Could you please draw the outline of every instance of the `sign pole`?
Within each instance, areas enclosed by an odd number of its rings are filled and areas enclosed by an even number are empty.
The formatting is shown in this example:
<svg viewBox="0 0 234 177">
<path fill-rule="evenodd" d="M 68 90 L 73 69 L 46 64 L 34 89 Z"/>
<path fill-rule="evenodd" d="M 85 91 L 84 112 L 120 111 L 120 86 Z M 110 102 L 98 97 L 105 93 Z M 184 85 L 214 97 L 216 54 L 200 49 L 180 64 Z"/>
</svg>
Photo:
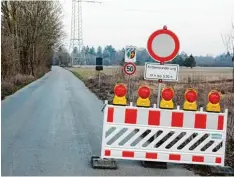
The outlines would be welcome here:
<svg viewBox="0 0 234 177">
<path fill-rule="evenodd" d="M 126 75 L 128 75 L 127 79 L 128 81 L 128 90 L 129 100 L 131 97 L 131 75 L 133 75 L 136 71 L 136 65 L 134 63 L 128 62 L 130 63 L 126 63 L 124 66 L 123 70 Z"/>
<path fill-rule="evenodd" d="M 160 104 L 161 90 L 162 84 L 159 79 L 158 92 L 157 103 L 157 107 L 158 109 Z"/>
<path fill-rule="evenodd" d="M 129 100 L 131 98 L 130 89 L 130 74 L 128 77 L 128 83 L 129 95 Z"/>
<path fill-rule="evenodd" d="M 98 71 L 99 83 L 99 87 L 100 89 L 100 84 L 101 80 L 100 75 L 100 71 Z"/>
<path fill-rule="evenodd" d="M 158 82 L 159 83 L 158 87 L 158 91 L 157 104 L 157 108 L 161 107 L 160 106 L 161 90 L 162 88 L 162 79 L 159 79 Z M 160 65 L 164 65 L 164 63 L 162 62 L 160 62 Z"/>
</svg>

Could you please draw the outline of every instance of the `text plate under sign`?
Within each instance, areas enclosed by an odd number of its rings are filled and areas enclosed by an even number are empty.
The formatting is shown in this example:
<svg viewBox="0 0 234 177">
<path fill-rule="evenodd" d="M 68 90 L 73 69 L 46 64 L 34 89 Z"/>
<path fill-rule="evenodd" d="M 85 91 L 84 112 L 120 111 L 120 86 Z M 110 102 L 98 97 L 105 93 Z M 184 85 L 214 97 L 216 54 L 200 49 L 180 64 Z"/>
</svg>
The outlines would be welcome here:
<svg viewBox="0 0 234 177">
<path fill-rule="evenodd" d="M 178 81 L 179 69 L 179 65 L 162 65 L 155 63 L 145 63 L 144 79 L 147 80 L 158 80 L 160 79 L 164 81 Z"/>
</svg>

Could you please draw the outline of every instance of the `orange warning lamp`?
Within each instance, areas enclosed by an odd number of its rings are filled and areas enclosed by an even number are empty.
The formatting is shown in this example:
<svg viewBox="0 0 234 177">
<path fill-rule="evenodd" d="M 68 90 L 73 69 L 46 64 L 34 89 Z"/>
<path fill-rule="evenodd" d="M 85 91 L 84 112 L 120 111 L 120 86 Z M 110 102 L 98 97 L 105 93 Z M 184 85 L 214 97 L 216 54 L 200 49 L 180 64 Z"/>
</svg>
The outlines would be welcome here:
<svg viewBox="0 0 234 177">
<path fill-rule="evenodd" d="M 142 107 L 149 107 L 150 105 L 150 98 L 149 100 L 150 95 L 150 91 L 149 87 L 145 86 L 141 86 L 138 90 L 138 96 L 139 96 L 137 100 L 137 104 L 135 105 Z"/>
<path fill-rule="evenodd" d="M 197 110 L 197 102 L 196 102 L 198 95 L 196 90 L 192 88 L 188 88 L 190 89 L 187 89 L 184 95 L 185 101 L 183 107 L 184 110 L 193 110 L 193 111 Z"/>
<path fill-rule="evenodd" d="M 206 110 L 210 112 L 219 112 L 221 111 L 220 107 L 221 93 L 216 90 L 213 90 L 209 92 L 208 97 L 208 101 L 209 101 L 207 105 Z"/>
<path fill-rule="evenodd" d="M 160 108 L 172 109 L 174 108 L 174 104 L 172 100 L 174 97 L 174 90 L 170 87 L 165 87 L 167 88 L 163 88 L 161 92 L 161 95 L 162 99 L 160 103 Z"/>
<path fill-rule="evenodd" d="M 127 91 L 127 89 L 125 85 L 123 84 L 117 84 L 114 88 L 114 93 L 115 95 L 113 100 L 113 104 L 116 105 L 126 105 L 127 103 L 126 97 Z"/>
</svg>

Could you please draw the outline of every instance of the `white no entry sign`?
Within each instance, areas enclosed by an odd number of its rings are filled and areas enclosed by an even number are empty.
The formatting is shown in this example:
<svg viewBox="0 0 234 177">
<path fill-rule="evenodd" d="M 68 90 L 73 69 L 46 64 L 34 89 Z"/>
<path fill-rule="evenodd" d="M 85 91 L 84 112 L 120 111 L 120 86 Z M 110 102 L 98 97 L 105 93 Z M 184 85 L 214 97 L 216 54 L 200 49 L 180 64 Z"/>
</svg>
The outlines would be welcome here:
<svg viewBox="0 0 234 177">
<path fill-rule="evenodd" d="M 147 80 L 154 80 L 171 81 L 178 81 L 179 71 L 179 65 L 162 65 L 155 63 L 146 63 L 145 66 L 144 79 Z"/>
<path fill-rule="evenodd" d="M 127 63 L 124 65 L 124 69 L 123 69 L 125 74 L 130 75 L 134 74 L 136 71 L 136 65 L 133 63 Z"/>
<path fill-rule="evenodd" d="M 147 49 L 150 56 L 155 60 L 161 62 L 167 62 L 172 60 L 175 58 L 179 51 L 180 45 L 178 37 L 177 38 L 176 34 L 164 27 L 164 29 L 158 30 L 152 33 L 149 38 L 147 44 Z"/>
</svg>

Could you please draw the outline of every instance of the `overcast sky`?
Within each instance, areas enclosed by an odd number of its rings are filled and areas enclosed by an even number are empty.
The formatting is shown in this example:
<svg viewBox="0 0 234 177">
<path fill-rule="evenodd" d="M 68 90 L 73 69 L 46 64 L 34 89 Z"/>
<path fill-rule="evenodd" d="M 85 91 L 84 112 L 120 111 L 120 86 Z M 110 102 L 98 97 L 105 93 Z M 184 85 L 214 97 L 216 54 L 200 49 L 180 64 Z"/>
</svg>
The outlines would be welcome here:
<svg viewBox="0 0 234 177">
<path fill-rule="evenodd" d="M 117 49 L 123 48 L 127 45 L 133 45 L 139 47 L 145 47 L 149 36 L 154 31 L 163 27 L 163 25 L 167 25 L 169 29 L 176 33 L 179 38 L 181 46 L 180 51 L 184 51 L 196 55 L 216 55 L 225 52 L 221 36 L 221 34 L 225 34 L 229 32 L 231 28 L 231 21 L 234 21 L 234 0 L 98 0 L 104 3 L 101 4 L 82 2 L 83 20 L 83 35 L 84 45 L 94 46 L 95 48 L 100 45 L 100 46 L 111 45 Z M 61 0 L 64 11 L 64 28 L 67 34 L 66 44 L 69 44 L 71 26 L 72 0 Z"/>
</svg>

